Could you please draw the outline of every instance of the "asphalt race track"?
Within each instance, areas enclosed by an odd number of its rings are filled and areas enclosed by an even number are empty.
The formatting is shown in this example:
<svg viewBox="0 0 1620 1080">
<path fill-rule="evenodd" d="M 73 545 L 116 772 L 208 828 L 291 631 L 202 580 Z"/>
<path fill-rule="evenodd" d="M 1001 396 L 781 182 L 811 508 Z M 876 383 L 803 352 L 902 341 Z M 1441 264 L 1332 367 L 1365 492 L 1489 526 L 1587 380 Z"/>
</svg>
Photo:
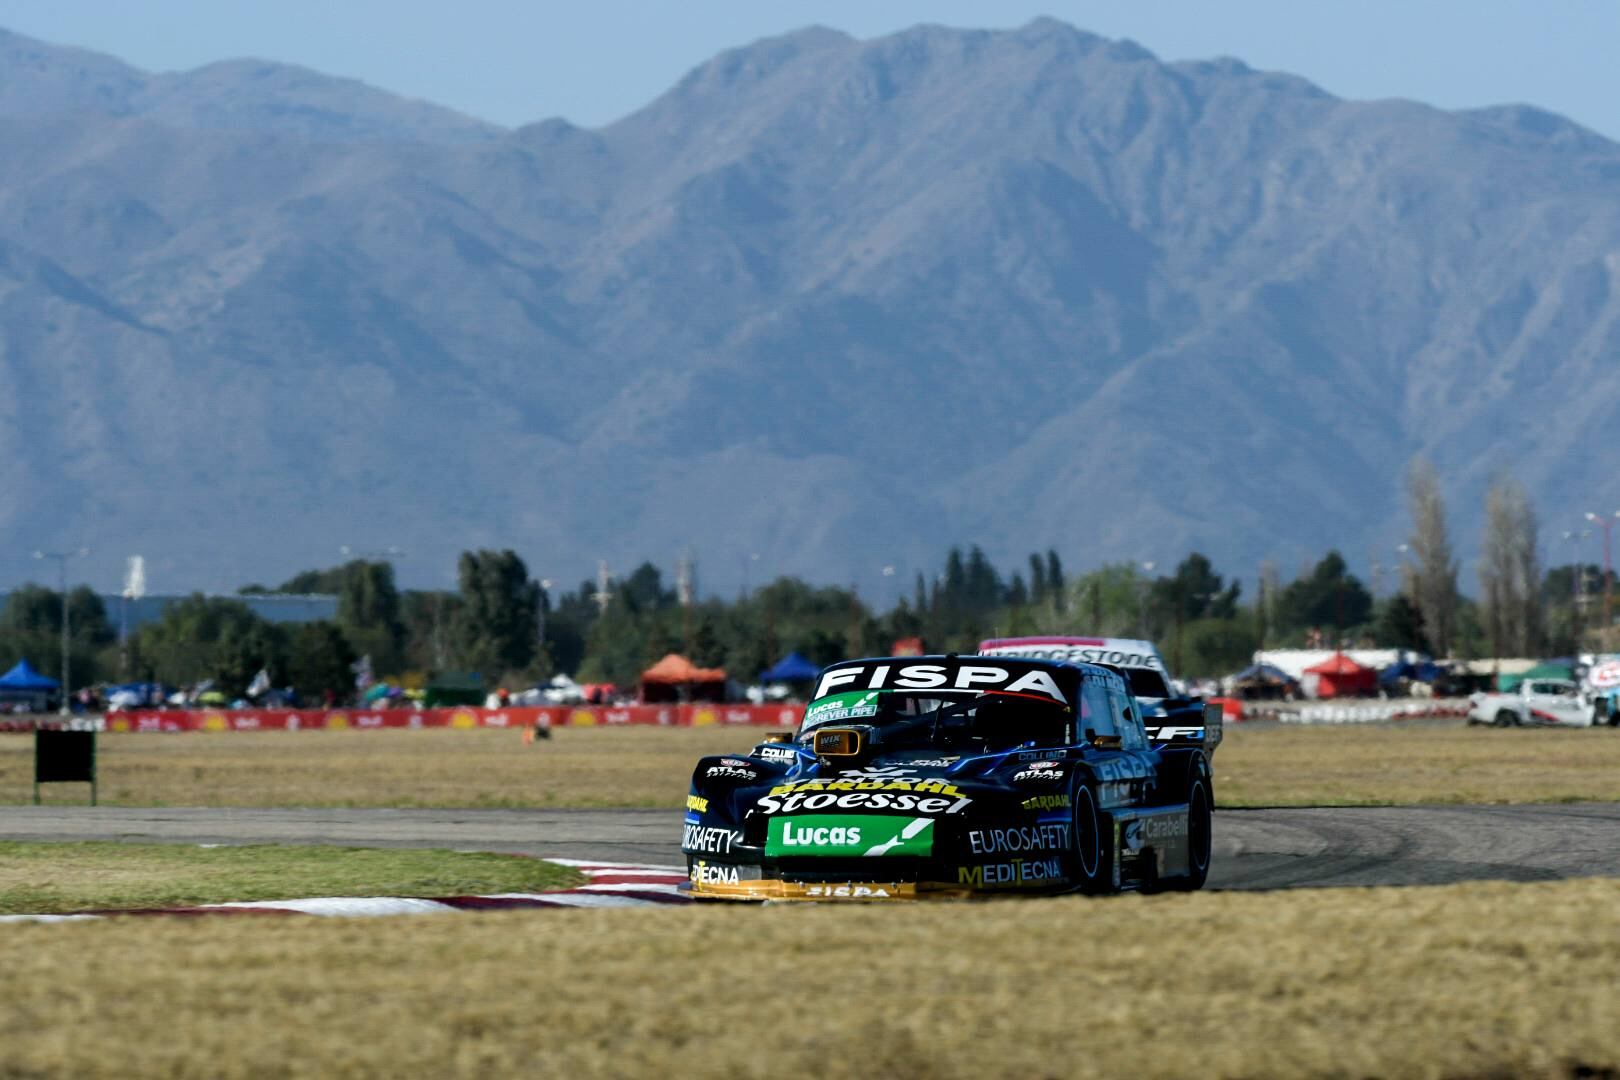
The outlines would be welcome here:
<svg viewBox="0 0 1620 1080">
<path fill-rule="evenodd" d="M 1208 887 L 1232 889 L 1435 884 L 1468 880 L 1534 881 L 1587 876 L 1620 876 L 1620 804 L 1566 804 L 1562 805 L 1357 808 L 1278 808 L 1217 811 L 1214 862 Z M 0 814 L 0 840 L 109 840 L 190 843 L 291 843 L 444 848 L 509 852 L 607 862 L 679 864 L 680 810 L 209 809 L 205 808 L 150 808 L 7 807 Z"/>
</svg>

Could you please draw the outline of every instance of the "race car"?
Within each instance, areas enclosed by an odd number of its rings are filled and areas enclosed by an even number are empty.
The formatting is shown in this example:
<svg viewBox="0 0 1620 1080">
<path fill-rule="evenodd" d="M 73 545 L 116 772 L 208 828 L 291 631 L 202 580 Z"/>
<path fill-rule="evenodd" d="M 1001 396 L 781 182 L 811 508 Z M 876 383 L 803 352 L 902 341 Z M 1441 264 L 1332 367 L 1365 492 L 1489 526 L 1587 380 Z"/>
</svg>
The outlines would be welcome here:
<svg viewBox="0 0 1620 1080">
<path fill-rule="evenodd" d="M 1162 656 L 1150 640 L 1073 636 L 988 639 L 978 643 L 979 655 L 1023 656 L 1106 665 L 1119 670 L 1139 703 L 1149 739 L 1156 743 L 1201 742 L 1211 754 L 1223 738 L 1223 716 L 1219 707 L 1208 707 L 1202 698 L 1176 694 Z"/>
<path fill-rule="evenodd" d="M 1104 666 L 1020 658 L 949 655 L 851 660 L 823 669 L 798 731 L 774 736 L 746 755 L 703 758 L 691 777 L 682 842 L 692 897 L 707 900 L 896 900 L 1012 893 L 1192 890 L 1203 886 L 1210 867 L 1213 793 L 1210 757 L 1199 744 L 1153 746 L 1144 732 L 1140 710 L 1122 675 Z"/>
</svg>

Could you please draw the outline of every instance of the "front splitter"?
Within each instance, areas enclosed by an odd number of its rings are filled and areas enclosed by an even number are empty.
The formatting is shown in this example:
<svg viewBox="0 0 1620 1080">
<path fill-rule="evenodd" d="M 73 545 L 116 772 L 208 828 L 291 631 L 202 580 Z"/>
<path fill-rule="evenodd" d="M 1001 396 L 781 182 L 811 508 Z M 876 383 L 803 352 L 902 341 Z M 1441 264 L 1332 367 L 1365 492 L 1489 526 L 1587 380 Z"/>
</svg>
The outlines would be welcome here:
<svg viewBox="0 0 1620 1080">
<path fill-rule="evenodd" d="M 781 880 L 753 880 L 734 883 L 692 882 L 681 888 L 695 900 L 761 901 L 844 901 L 867 902 L 964 899 L 983 894 L 974 890 L 942 882 L 802 882 Z"/>
</svg>

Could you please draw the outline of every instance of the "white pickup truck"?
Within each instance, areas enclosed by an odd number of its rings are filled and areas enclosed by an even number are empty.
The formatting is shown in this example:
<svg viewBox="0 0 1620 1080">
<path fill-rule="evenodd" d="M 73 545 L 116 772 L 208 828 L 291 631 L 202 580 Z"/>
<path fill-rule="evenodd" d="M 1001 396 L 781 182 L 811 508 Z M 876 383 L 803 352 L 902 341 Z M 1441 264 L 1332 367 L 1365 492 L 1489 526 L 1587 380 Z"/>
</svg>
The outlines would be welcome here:
<svg viewBox="0 0 1620 1080">
<path fill-rule="evenodd" d="M 1484 724 L 1500 727 L 1517 726 L 1562 726 L 1591 727 L 1596 721 L 1594 705 L 1572 681 L 1554 679 L 1527 679 L 1521 683 L 1517 691 L 1509 693 L 1478 693 L 1471 695 L 1467 721 L 1469 725 Z"/>
</svg>

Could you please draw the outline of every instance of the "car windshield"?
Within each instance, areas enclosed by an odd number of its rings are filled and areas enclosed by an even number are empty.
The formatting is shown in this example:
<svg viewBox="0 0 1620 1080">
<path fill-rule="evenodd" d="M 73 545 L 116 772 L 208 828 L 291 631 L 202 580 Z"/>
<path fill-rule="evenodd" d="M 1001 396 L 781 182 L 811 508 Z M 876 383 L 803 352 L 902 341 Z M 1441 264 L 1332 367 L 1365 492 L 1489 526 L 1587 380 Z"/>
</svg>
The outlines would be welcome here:
<svg viewBox="0 0 1620 1080">
<path fill-rule="evenodd" d="M 810 704 L 799 734 L 832 724 L 856 723 L 876 728 L 874 741 L 885 748 L 934 747 L 972 753 L 993 753 L 1025 746 L 1056 746 L 1068 743 L 1072 712 L 1064 706 L 1029 695 L 1002 692 L 874 691 L 832 695 Z"/>
<path fill-rule="evenodd" d="M 1139 698 L 1154 699 L 1162 699 L 1172 696 L 1163 674 L 1155 669 L 1134 667 L 1122 669 L 1128 681 L 1133 695 Z"/>
</svg>

